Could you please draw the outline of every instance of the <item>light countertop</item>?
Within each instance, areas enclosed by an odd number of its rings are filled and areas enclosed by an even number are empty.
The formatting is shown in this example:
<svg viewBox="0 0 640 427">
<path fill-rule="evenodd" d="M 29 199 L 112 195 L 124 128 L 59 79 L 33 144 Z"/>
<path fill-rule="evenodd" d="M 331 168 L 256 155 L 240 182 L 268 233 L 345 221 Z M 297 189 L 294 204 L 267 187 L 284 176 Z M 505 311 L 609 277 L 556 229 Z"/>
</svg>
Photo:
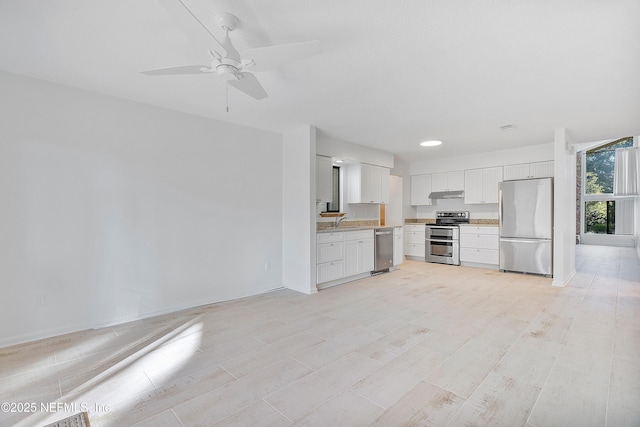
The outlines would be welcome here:
<svg viewBox="0 0 640 427">
<path fill-rule="evenodd" d="M 393 228 L 402 227 L 404 224 L 393 224 L 395 225 L 373 226 L 350 226 L 352 225 L 343 226 L 337 227 L 339 228 L 332 227 L 317 229 L 317 233 L 342 232 L 355 231 L 370 230 L 374 230 L 384 228 Z"/>
</svg>

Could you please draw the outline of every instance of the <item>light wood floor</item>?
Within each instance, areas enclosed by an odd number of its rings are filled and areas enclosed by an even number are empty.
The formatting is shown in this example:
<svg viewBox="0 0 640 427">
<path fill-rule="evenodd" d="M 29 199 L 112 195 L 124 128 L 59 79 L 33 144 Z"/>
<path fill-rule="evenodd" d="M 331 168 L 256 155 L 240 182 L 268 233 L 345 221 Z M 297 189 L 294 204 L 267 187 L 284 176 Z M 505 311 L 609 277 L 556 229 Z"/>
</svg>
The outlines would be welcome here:
<svg viewBox="0 0 640 427">
<path fill-rule="evenodd" d="M 407 261 L 398 271 L 327 289 L 311 297 L 284 290 L 115 327 L 72 334 L 0 350 L 0 402 L 38 404 L 36 413 L 0 413 L 0 425 L 43 425 L 86 407 L 92 426 L 191 426 L 200 425 L 267 426 L 302 425 L 333 426 L 399 425 L 468 426 L 640 426 L 640 262 L 632 248 L 578 246 L 577 275 L 566 288 L 551 287 L 549 278 Z M 40 402 L 54 404 L 43 411 Z"/>
</svg>

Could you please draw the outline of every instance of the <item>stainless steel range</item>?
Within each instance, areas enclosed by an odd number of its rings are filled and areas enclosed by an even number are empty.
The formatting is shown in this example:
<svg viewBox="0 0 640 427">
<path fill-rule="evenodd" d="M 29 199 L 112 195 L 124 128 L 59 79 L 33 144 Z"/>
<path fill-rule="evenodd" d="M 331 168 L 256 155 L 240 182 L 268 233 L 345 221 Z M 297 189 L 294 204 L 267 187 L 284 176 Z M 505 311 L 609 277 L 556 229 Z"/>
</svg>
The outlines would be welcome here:
<svg viewBox="0 0 640 427">
<path fill-rule="evenodd" d="M 436 214 L 436 225 L 427 224 L 425 232 L 425 260 L 431 262 L 455 265 L 460 265 L 459 250 L 459 224 L 469 224 L 469 211 L 446 212 L 438 211 Z"/>
</svg>

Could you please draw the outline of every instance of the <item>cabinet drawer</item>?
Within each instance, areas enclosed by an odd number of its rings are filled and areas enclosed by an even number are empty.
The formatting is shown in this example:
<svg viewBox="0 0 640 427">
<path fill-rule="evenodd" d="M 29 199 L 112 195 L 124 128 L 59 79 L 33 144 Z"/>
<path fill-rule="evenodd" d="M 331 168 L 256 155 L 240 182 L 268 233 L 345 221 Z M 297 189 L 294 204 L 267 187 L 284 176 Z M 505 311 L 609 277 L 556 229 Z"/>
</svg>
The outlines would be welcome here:
<svg viewBox="0 0 640 427">
<path fill-rule="evenodd" d="M 498 226 L 475 226 L 465 225 L 460 227 L 460 234 L 477 234 L 494 235 L 498 235 Z"/>
<path fill-rule="evenodd" d="M 412 244 L 420 244 L 424 245 L 425 243 L 425 235 L 424 230 L 421 232 L 406 232 L 405 237 L 407 243 Z"/>
<path fill-rule="evenodd" d="M 478 249 L 468 248 L 460 248 L 460 260 L 463 262 L 470 262 L 483 264 L 498 265 L 499 263 L 499 251 L 497 250 Z"/>
<path fill-rule="evenodd" d="M 369 239 L 373 239 L 374 237 L 374 232 L 371 228 L 370 230 L 353 231 L 345 232 L 343 234 L 345 242 L 346 241 L 360 240 Z"/>
<path fill-rule="evenodd" d="M 405 232 L 422 232 L 424 233 L 425 228 L 425 224 L 405 224 L 404 227 Z"/>
<path fill-rule="evenodd" d="M 323 263 L 317 265 L 317 283 L 321 283 L 330 281 L 340 279 L 344 277 L 344 268 L 343 261 L 334 261 L 336 262 Z"/>
<path fill-rule="evenodd" d="M 325 233 L 317 233 L 316 240 L 317 244 L 333 242 L 338 242 L 343 241 L 344 235 L 343 237 L 344 232 L 329 232 Z"/>
<path fill-rule="evenodd" d="M 322 263 L 340 260 L 342 260 L 344 256 L 344 242 L 334 242 L 330 243 L 325 243 L 316 245 L 317 251 L 317 264 Z"/>
<path fill-rule="evenodd" d="M 460 247 L 463 248 L 484 249 L 499 250 L 499 239 L 497 235 L 475 234 L 460 234 Z"/>
<path fill-rule="evenodd" d="M 408 243 L 405 247 L 405 255 L 407 256 L 420 257 L 424 258 L 425 254 L 425 245 L 423 244 L 416 244 Z"/>
</svg>

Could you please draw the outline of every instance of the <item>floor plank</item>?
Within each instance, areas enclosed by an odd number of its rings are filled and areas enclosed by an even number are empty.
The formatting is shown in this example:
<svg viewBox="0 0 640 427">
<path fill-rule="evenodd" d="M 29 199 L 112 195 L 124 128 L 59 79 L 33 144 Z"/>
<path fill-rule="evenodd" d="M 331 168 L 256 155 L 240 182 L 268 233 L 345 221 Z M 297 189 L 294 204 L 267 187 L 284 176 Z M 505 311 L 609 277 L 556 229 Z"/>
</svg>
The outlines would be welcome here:
<svg viewBox="0 0 640 427">
<path fill-rule="evenodd" d="M 145 426 L 164 425 L 284 426 L 293 425 L 418 425 L 601 426 L 640 425 L 640 262 L 633 248 L 577 246 L 576 274 L 565 288 L 551 286 L 551 279 L 489 270 L 406 261 L 399 270 L 306 295 L 286 290 L 200 307 L 102 329 L 74 333 L 0 349 L 0 401 L 36 403 L 37 412 L 0 411 L 0 425 L 25 426 L 42 425 L 72 414 L 73 404 L 87 406 L 92 426 L 133 425 Z"/>
</svg>

